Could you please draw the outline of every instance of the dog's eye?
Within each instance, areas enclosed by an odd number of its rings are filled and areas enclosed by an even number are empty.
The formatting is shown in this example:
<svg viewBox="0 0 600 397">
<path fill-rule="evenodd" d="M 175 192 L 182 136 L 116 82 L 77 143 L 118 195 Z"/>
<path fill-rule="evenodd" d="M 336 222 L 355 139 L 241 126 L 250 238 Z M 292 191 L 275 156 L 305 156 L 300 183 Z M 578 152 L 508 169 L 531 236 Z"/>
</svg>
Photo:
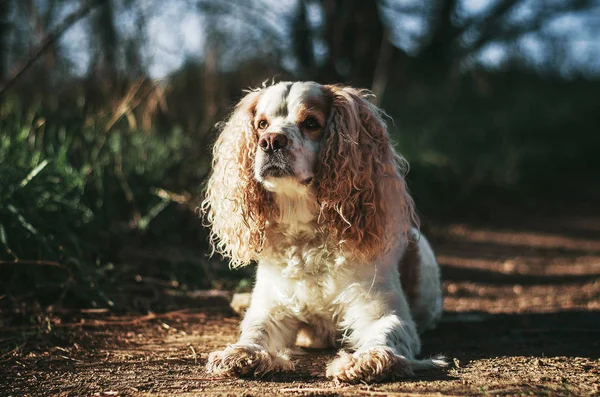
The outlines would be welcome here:
<svg viewBox="0 0 600 397">
<path fill-rule="evenodd" d="M 309 117 L 304 120 L 303 125 L 305 128 L 313 130 L 316 129 L 320 128 L 319 122 L 318 122 L 316 118 L 312 117 Z"/>
<path fill-rule="evenodd" d="M 265 120 L 263 119 L 259 121 L 257 125 L 258 127 L 258 129 L 263 130 L 267 128 L 268 126 L 268 122 Z"/>
</svg>

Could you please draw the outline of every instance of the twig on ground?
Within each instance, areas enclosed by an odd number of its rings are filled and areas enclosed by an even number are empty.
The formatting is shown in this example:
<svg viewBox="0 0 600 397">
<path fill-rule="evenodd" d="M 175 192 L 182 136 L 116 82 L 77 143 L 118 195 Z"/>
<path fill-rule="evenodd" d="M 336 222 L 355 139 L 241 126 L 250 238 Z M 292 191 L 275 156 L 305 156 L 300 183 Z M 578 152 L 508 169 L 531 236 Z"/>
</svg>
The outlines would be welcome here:
<svg viewBox="0 0 600 397">
<path fill-rule="evenodd" d="M 433 393 L 424 393 L 402 392 L 379 391 L 363 390 L 357 390 L 356 392 L 359 394 L 369 395 L 376 396 L 392 396 L 415 397 L 460 397 L 456 395 L 450 395 L 437 392 Z"/>
<path fill-rule="evenodd" d="M 509 393 L 512 394 L 516 392 L 523 391 L 524 387 L 512 387 L 504 389 L 486 390 L 485 393 L 487 395 L 493 395 L 495 396 L 499 394 L 505 394 Z"/>
<path fill-rule="evenodd" d="M 357 390 L 353 389 L 348 389 L 351 393 L 356 394 L 378 396 L 393 396 L 416 397 L 457 397 L 459 396 L 443 394 L 438 392 L 434 393 L 419 393 L 403 392 L 381 391 L 375 391 L 360 389 Z M 283 388 L 279 390 L 282 393 L 331 393 L 338 392 L 341 390 L 335 386 L 330 388 Z"/>
<path fill-rule="evenodd" d="M 109 309 L 105 308 L 91 308 L 89 309 L 80 309 L 79 312 L 89 314 L 98 314 L 105 313 L 109 312 Z"/>
<path fill-rule="evenodd" d="M 201 314 L 204 314 L 200 312 L 188 313 L 187 312 L 194 309 L 183 309 L 174 311 L 160 314 L 150 313 L 144 316 L 126 320 L 94 320 L 87 322 L 84 320 L 78 323 L 68 323 L 54 324 L 52 328 L 69 328 L 98 327 L 120 325 L 134 325 L 151 320 L 179 316 L 183 317 Z M 10 332 L 28 330 L 39 328 L 39 325 L 37 326 L 4 327 L 1 331 L 4 332 Z"/>
<path fill-rule="evenodd" d="M 24 260 L 20 259 L 13 253 L 9 249 L 9 253 L 14 257 L 14 260 L 0 260 L 0 265 L 29 265 L 40 266 L 53 267 L 58 268 L 66 272 L 68 276 L 65 282 L 69 283 L 73 281 L 75 277 L 74 276 L 72 270 L 68 267 L 60 263 L 55 261 L 39 260 Z"/>
<path fill-rule="evenodd" d="M 64 270 L 71 273 L 69 268 L 55 261 L 35 260 L 24 260 L 17 258 L 8 261 L 4 260 L 0 260 L 0 265 L 23 264 L 27 264 L 45 266 L 56 267 Z"/>
<path fill-rule="evenodd" d="M 191 346 L 189 346 L 192 352 L 193 357 L 195 365 L 196 363 L 197 365 L 197 355 L 193 347 L 193 346 L 189 345 Z"/>
<path fill-rule="evenodd" d="M 7 352 L 1 355 L 0 356 L 0 362 L 5 361 L 6 358 L 15 352 L 21 349 L 26 345 L 27 341 L 26 339 L 26 341 Z"/>
<path fill-rule="evenodd" d="M 60 357 L 64 359 L 74 361 L 80 363 L 84 363 L 84 361 L 70 357 L 63 355 L 58 355 L 58 357 Z"/>
</svg>

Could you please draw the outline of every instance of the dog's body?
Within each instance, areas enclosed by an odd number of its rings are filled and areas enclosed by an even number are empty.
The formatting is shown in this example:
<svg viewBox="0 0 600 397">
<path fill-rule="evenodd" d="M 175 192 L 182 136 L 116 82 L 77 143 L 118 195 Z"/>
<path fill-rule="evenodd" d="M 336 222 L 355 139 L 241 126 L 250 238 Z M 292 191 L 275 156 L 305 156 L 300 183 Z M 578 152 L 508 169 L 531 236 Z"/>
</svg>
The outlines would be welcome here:
<svg viewBox="0 0 600 397">
<path fill-rule="evenodd" d="M 364 99 L 364 93 L 347 87 L 323 86 L 316 83 L 280 83 L 250 93 L 240 103 L 215 145 L 214 170 L 209 181 L 204 208 L 213 231 L 213 242 L 216 250 L 231 258 L 234 265 L 243 265 L 253 260 L 258 261 L 257 278 L 250 305 L 241 326 L 241 336 L 237 343 L 210 355 L 207 370 L 215 374 L 260 376 L 269 372 L 293 369 L 287 350 L 295 344 L 303 347 L 320 348 L 341 345 L 348 347 L 353 353 L 342 352 L 327 368 L 327 375 L 335 380 L 351 382 L 384 380 L 411 375 L 413 370 L 446 365 L 439 359 L 416 360 L 421 346 L 418 332 L 433 327 L 441 316 L 442 302 L 438 265 L 428 242 L 412 225 L 416 222 L 412 201 L 406 190 L 402 169 L 404 163 L 391 146 L 380 111 Z"/>
</svg>

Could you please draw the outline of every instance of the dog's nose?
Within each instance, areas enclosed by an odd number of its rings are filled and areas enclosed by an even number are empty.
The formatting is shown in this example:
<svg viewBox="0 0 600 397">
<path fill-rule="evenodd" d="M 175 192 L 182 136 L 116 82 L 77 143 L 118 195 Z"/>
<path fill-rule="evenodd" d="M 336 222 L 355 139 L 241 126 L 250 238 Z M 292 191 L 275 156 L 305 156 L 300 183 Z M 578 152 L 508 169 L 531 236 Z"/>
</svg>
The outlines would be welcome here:
<svg viewBox="0 0 600 397">
<path fill-rule="evenodd" d="M 264 152 L 269 153 L 279 150 L 287 146 L 288 141 L 285 135 L 280 133 L 265 133 L 259 140 L 259 145 Z"/>
</svg>

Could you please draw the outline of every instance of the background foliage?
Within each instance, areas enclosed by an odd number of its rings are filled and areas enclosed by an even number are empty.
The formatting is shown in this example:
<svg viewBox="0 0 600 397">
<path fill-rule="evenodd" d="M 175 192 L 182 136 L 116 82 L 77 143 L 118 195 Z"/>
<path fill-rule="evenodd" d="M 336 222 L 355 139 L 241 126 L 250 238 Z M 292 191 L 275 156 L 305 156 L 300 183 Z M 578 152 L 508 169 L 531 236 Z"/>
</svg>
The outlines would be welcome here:
<svg viewBox="0 0 600 397">
<path fill-rule="evenodd" d="M 210 162 L 209 147 L 215 136 L 213 125 L 224 118 L 245 88 L 259 85 L 267 79 L 311 79 L 326 83 L 344 83 L 372 89 L 395 123 L 389 124 L 399 150 L 412 162 L 409 180 L 423 213 L 439 205 L 441 196 L 448 207 L 483 190 L 539 190 L 571 180 L 592 181 L 600 169 L 595 157 L 600 147 L 598 96 L 600 89 L 600 3 L 592 0 L 444 0 L 414 1 L 310 0 L 229 2 L 222 0 L 93 0 L 5 0 L 0 3 L 0 300 L 9 309 L 32 303 L 80 306 L 146 307 L 159 304 L 156 299 L 140 303 L 126 297 L 155 292 L 155 286 L 167 287 L 174 295 L 198 288 L 229 287 L 237 283 L 224 277 L 226 267 L 216 258 L 208 259 L 205 234 L 195 211 Z M 160 37 L 177 37 L 162 45 Z"/>
</svg>

